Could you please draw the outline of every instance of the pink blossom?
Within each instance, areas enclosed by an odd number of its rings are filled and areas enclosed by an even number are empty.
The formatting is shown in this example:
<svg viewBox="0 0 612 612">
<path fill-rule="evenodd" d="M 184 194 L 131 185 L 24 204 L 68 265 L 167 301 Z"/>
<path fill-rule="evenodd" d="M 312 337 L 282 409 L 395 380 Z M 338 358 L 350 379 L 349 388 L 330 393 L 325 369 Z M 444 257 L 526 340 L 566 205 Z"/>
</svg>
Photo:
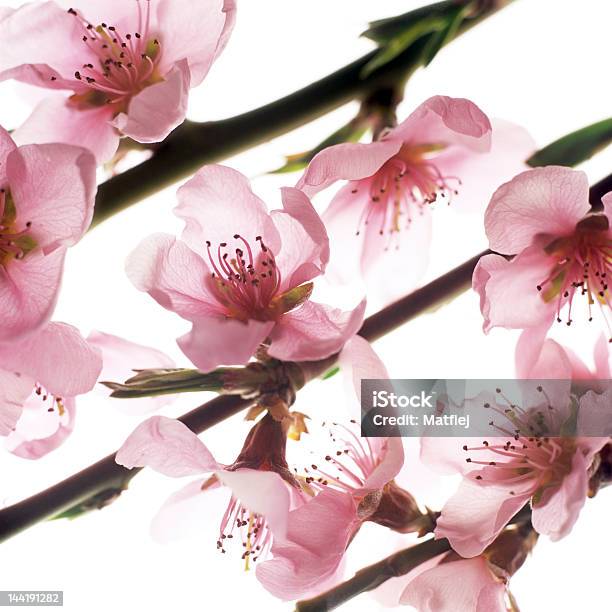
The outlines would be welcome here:
<svg viewBox="0 0 612 612">
<path fill-rule="evenodd" d="M 61 323 L 49 323 L 22 340 L 0 345 L 0 431 L 0 435 L 7 436 L 7 445 L 14 454 L 31 459 L 38 458 L 59 446 L 74 427 L 75 397 L 92 389 L 101 370 L 102 364 L 99 352 L 85 341 L 74 327 Z"/>
<path fill-rule="evenodd" d="M 187 223 L 181 241 L 168 234 L 156 234 L 145 240 L 128 259 L 127 272 L 136 287 L 149 293 L 159 304 L 192 322 L 192 331 L 178 340 L 179 346 L 200 370 L 209 371 L 221 364 L 245 364 L 263 341 L 270 341 L 269 354 L 278 359 L 300 361 L 324 358 L 338 352 L 361 325 L 365 302 L 347 313 L 312 301 L 313 279 L 323 273 L 329 256 L 328 238 L 323 225 L 307 197 L 298 189 L 286 188 L 282 190 L 283 209 L 268 213 L 265 205 L 251 190 L 247 179 L 237 171 L 221 166 L 208 166 L 203 168 L 178 191 L 179 204 L 175 213 Z"/>
<path fill-rule="evenodd" d="M 610 252 L 612 245 L 612 233 L 610 229 L 610 212 L 612 205 L 612 193 L 604 196 L 604 212 L 590 213 L 588 180 L 584 173 L 563 167 L 550 166 L 523 172 L 499 188 L 493 196 L 485 215 L 485 226 L 491 249 L 505 255 L 517 255 L 511 259 L 495 254 L 482 257 L 474 273 L 473 286 L 480 296 L 485 332 L 496 326 L 511 328 L 549 328 L 554 319 L 571 326 L 578 307 L 584 310 L 583 318 L 589 321 L 599 312 L 610 335 L 610 299 L 607 280 L 611 271 Z"/>
<path fill-rule="evenodd" d="M 586 437 L 597 435 L 605 405 L 610 406 L 610 387 L 603 396 L 590 391 L 579 399 L 577 424 L 574 436 L 568 436 L 566 429 L 572 421 L 570 394 L 557 391 L 564 385 L 552 384 L 548 389 L 539 385 L 533 396 L 525 395 L 529 403 L 520 406 L 510 403 L 501 391 L 483 405 L 493 418 L 489 424 L 494 435 L 486 439 L 422 438 L 422 456 L 426 463 L 462 472 L 464 477 L 457 491 L 444 506 L 435 531 L 437 538 L 447 537 L 456 552 L 465 557 L 472 557 L 481 553 L 496 537 L 515 514 L 527 503 L 531 504 L 533 526 L 537 532 L 558 540 L 570 532 L 586 499 L 590 467 L 595 455 L 609 440 L 605 437 Z"/>
<path fill-rule="evenodd" d="M 332 263 L 339 262 L 334 270 L 342 279 L 350 280 L 360 272 L 392 299 L 416 285 L 426 266 L 431 235 L 430 205 L 436 202 L 446 202 L 461 209 L 480 210 L 498 185 L 525 167 L 524 161 L 534 149 L 533 140 L 520 128 L 504 122 L 496 122 L 493 131 L 489 118 L 469 100 L 435 96 L 424 102 L 401 124 L 384 135 L 379 141 L 368 144 L 341 144 L 327 148 L 315 156 L 297 185 L 310 196 L 340 180 L 348 181 L 335 196 L 323 217 L 338 252 L 334 252 Z"/>
<path fill-rule="evenodd" d="M 445 560 L 417 575 L 407 585 L 400 599 L 400 603 L 412 606 L 419 612 L 507 612 L 506 598 L 507 590 L 507 575 L 481 555 L 470 559 Z"/>
<path fill-rule="evenodd" d="M 290 512 L 286 537 L 275 537 L 271 550 L 274 557 L 257 567 L 257 578 L 276 597 L 286 600 L 308 597 L 319 593 L 337 582 L 347 547 L 365 520 L 385 523 L 387 516 L 383 516 L 384 500 L 394 500 L 409 507 L 411 499 L 392 482 L 403 465 L 403 448 L 400 438 L 357 438 L 350 429 L 333 426 L 331 430 L 334 439 L 340 442 L 338 450 L 326 456 L 322 465 L 312 465 L 306 468 L 306 484 L 315 495 L 313 499 Z M 412 516 L 415 508 L 407 507 Z"/>
<path fill-rule="evenodd" d="M 223 485 L 231 490 L 231 497 L 221 518 L 217 547 L 222 553 L 236 533 L 243 541 L 242 558 L 248 563 L 267 553 L 273 534 L 282 537 L 286 534 L 289 511 L 294 504 L 298 503 L 301 495 L 298 484 L 289 471 L 284 457 L 286 436 L 280 424 L 267 414 L 252 429 L 239 456 L 232 465 L 218 463 L 203 442 L 180 421 L 159 416 L 152 417 L 145 421 L 130 435 L 117 454 L 116 462 L 128 468 L 148 466 L 161 473 L 172 477 L 195 476 L 199 477 L 169 498 L 153 523 L 154 534 L 163 541 L 181 533 L 185 524 L 190 524 L 194 519 L 202 523 L 201 505 L 211 503 L 210 495 Z"/>
<path fill-rule="evenodd" d="M 134 343 L 123 338 L 94 330 L 87 338 L 88 343 L 101 351 L 103 363 L 103 367 L 98 381 L 122 382 L 133 376 L 137 370 L 148 369 L 166 369 L 175 367 L 174 361 L 162 352 L 154 348 Z M 96 389 L 121 409 L 130 414 L 142 414 L 158 410 L 174 400 L 175 395 L 165 395 L 147 398 L 113 399 L 108 397 L 112 391 L 98 383 Z"/>
<path fill-rule="evenodd" d="M 95 162 L 92 156 L 82 148 L 58 144 L 16 146 L 7 132 L 0 127 L 0 309 L 2 316 L 0 323 L 0 343 L 15 339 L 43 325 L 51 316 L 57 297 L 66 249 L 77 242 L 89 226 L 93 213 L 95 190 Z"/>
<path fill-rule="evenodd" d="M 147 0 L 123 1 L 75 0 L 68 11 L 53 2 L 36 2 L 0 14 L 0 35 L 4 49 L 0 62 L 0 79 L 14 79 L 62 92 L 40 103 L 16 136 L 19 142 L 63 142 L 83 145 L 94 152 L 99 163 L 110 159 L 116 151 L 121 134 L 144 143 L 161 141 L 185 119 L 189 89 L 200 84 L 227 42 L 235 19 L 235 0 L 203 0 L 190 4 L 182 0 Z"/>
</svg>

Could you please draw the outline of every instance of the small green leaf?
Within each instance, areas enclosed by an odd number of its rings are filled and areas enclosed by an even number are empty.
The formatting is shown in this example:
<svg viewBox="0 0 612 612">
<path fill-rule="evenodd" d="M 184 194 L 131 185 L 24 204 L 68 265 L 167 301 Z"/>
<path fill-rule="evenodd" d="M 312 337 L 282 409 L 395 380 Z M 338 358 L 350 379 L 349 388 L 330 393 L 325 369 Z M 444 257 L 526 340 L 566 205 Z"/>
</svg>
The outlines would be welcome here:
<svg viewBox="0 0 612 612">
<path fill-rule="evenodd" d="M 452 40 L 468 11 L 469 5 L 459 6 L 448 15 L 448 19 L 444 27 L 434 32 L 427 43 L 423 53 L 423 66 L 427 67 L 435 57 L 442 47 Z"/>
<path fill-rule="evenodd" d="M 340 366 L 335 366 L 323 374 L 322 378 L 320 379 L 325 380 L 326 380 L 333 377 L 334 376 L 340 371 Z"/>
<path fill-rule="evenodd" d="M 312 282 L 308 282 L 298 286 L 280 295 L 273 299 L 272 306 L 284 314 L 292 310 L 306 301 L 311 296 L 314 286 Z"/>
<path fill-rule="evenodd" d="M 444 15 L 430 14 L 415 22 L 392 38 L 382 46 L 377 54 L 365 65 L 360 74 L 361 78 L 366 78 L 375 71 L 394 59 L 414 43 L 417 39 L 447 27 L 448 17 Z"/>
<path fill-rule="evenodd" d="M 549 165 L 559 165 L 574 166 L 585 161 L 604 148 L 612 142 L 612 117 L 571 133 L 555 141 L 537 152 L 527 160 L 528 165 L 533 167 Z"/>
</svg>

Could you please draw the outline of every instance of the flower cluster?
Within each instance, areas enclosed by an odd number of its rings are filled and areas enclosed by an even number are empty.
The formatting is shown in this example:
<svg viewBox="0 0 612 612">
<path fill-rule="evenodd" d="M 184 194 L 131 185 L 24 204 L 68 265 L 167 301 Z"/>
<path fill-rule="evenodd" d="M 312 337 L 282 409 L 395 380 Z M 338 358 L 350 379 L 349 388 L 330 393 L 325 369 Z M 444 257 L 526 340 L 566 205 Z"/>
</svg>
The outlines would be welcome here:
<svg viewBox="0 0 612 612">
<path fill-rule="evenodd" d="M 159 411 L 180 392 L 212 390 L 241 397 L 249 407 L 250 428 L 231 463 L 221 463 L 198 436 L 191 421 L 153 414 L 134 429 L 114 457 L 126 470 L 149 467 L 165 476 L 191 479 L 168 499 L 153 521 L 153 534 L 164 541 L 200 526 L 214 525 L 211 543 L 221 554 L 236 554 L 270 594 L 285 601 L 319 596 L 342 582 L 347 557 L 368 529 L 392 536 L 400 548 L 430 533 L 434 537 L 411 549 L 419 563 L 396 571 L 393 603 L 412 605 L 422 612 L 499 612 L 518 609 L 508 583 L 542 535 L 556 541 L 570 533 L 588 497 L 610 482 L 612 298 L 612 192 L 591 204 L 587 174 L 558 165 L 527 169 L 536 145 L 521 127 L 490 118 L 470 100 L 439 95 L 427 99 L 398 124 L 391 125 L 395 107 L 382 112 L 373 142 L 338 143 L 318 151 L 295 184 L 280 189 L 280 207 L 271 208 L 255 194 L 246 175 L 225 165 L 204 165 L 178 189 L 174 213 L 184 224 L 181 234 L 155 233 L 134 247 L 125 264 L 130 283 L 191 326 L 176 342 L 193 369 L 179 368 L 161 351 L 95 330 L 86 338 L 72 325 L 54 320 L 65 260 L 90 227 L 94 213 L 98 167 L 115 158 L 121 139 L 159 144 L 185 120 L 189 90 L 200 85 L 229 40 L 236 14 L 235 0 L 136 0 L 76 1 L 69 7 L 51 0 L 0 11 L 0 76 L 50 90 L 22 126 L 11 132 L 0 129 L 0 432 L 10 453 L 34 460 L 58 448 L 75 427 L 77 397 L 94 391 L 111 401 L 103 383 L 139 398 L 124 403 L 132 415 Z M 365 338 L 374 336 L 364 322 L 367 299 L 385 304 L 415 289 L 426 271 L 434 222 L 446 221 L 432 210 L 441 204 L 482 216 L 491 252 L 481 257 L 473 273 L 473 289 L 479 295 L 485 333 L 496 327 L 523 330 L 516 347 L 516 375 L 524 381 L 522 401 L 509 401 L 502 388 L 463 400 L 490 418 L 486 435 L 449 438 L 422 437 L 417 458 L 400 437 L 366 437 L 359 433 L 361 381 L 389 379 L 387 369 Z M 338 368 L 349 385 L 347 418 L 333 420 L 333 405 L 294 406 L 298 389 L 315 377 L 331 378 Z M 586 321 L 602 328 L 594 347 L 594 368 L 551 336 L 554 321 L 577 327 Z M 426 507 L 409 481 L 429 478 L 429 467 L 460 475 L 460 485 L 437 512 Z M 355 281 L 363 294 L 344 310 L 321 299 L 329 280 L 342 290 Z M 319 211 L 319 193 L 342 184 Z M 373 318 L 397 317 L 397 303 Z M 449 407 L 448 397 L 435 406 L 440 415 Z"/>
</svg>

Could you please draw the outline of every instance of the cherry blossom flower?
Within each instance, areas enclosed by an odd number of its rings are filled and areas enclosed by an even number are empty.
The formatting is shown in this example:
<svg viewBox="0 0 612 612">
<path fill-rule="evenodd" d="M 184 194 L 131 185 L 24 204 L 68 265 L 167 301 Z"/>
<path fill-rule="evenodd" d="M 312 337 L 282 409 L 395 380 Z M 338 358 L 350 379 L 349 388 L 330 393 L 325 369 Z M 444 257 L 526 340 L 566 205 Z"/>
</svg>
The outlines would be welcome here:
<svg viewBox="0 0 612 612">
<path fill-rule="evenodd" d="M 505 255 L 516 255 L 511 261 L 501 255 L 493 254 L 482 257 L 474 273 L 473 286 L 480 296 L 485 332 L 496 326 L 511 328 L 549 328 L 555 319 L 571 326 L 578 306 L 584 306 L 584 319 L 590 321 L 598 312 L 604 321 L 608 335 L 612 337 L 610 325 L 611 306 L 608 282 L 611 268 L 612 236 L 610 225 L 612 194 L 605 195 L 603 212 L 590 212 L 588 177 L 582 172 L 563 167 L 549 166 L 523 172 L 499 188 L 493 196 L 485 215 L 485 226 L 491 249 Z"/>
<path fill-rule="evenodd" d="M 98 381 L 123 381 L 133 376 L 136 370 L 147 369 L 167 369 L 176 367 L 174 361 L 164 353 L 154 348 L 134 343 L 123 338 L 98 331 L 92 331 L 87 339 L 88 343 L 100 350 L 103 362 L 103 367 Z M 106 401 L 110 401 L 129 414 L 143 414 L 155 411 L 170 403 L 175 399 L 176 395 L 165 395 L 143 398 L 132 398 L 128 401 L 121 399 L 113 399 L 108 397 L 112 391 L 98 383 L 95 389 L 107 398 Z"/>
<path fill-rule="evenodd" d="M 200 370 L 209 371 L 220 365 L 245 364 L 263 341 L 269 340 L 268 355 L 282 360 L 303 361 L 324 358 L 338 352 L 361 325 L 365 302 L 347 313 L 312 301 L 313 279 L 323 273 L 329 256 L 328 238 L 323 225 L 307 197 L 298 189 L 286 188 L 282 190 L 283 209 L 268 213 L 264 203 L 252 192 L 246 178 L 236 171 L 222 166 L 208 166 L 203 168 L 178 191 L 179 204 L 175 213 L 187 222 L 181 241 L 168 234 L 156 234 L 145 240 L 128 259 L 126 272 L 137 288 L 150 294 L 159 304 L 192 322 L 192 331 L 178 340 L 181 349 Z"/>
<path fill-rule="evenodd" d="M 308 597 L 324 590 L 338 582 L 346 549 L 364 521 L 373 521 L 401 532 L 418 531 L 420 513 L 411 496 L 392 481 L 403 465 L 403 446 L 400 438 L 359 438 L 348 428 L 335 424 L 330 426 L 331 439 L 337 441 L 337 450 L 322 458 L 322 462 L 305 467 L 305 484 L 315 496 L 311 500 L 290 512 L 286 537 L 275 537 L 271 550 L 274 558 L 257 567 L 257 576 L 263 586 L 275 596 L 285 600 Z"/>
<path fill-rule="evenodd" d="M 384 134 L 379 141 L 368 144 L 342 144 L 329 147 L 314 157 L 297 186 L 311 196 L 340 180 L 348 181 L 335 196 L 323 216 L 335 249 L 332 262 L 339 261 L 341 266 L 333 271 L 343 280 L 351 280 L 360 272 L 392 299 L 414 286 L 425 269 L 431 237 L 431 205 L 435 202 L 446 202 L 465 210 L 480 210 L 498 185 L 526 167 L 524 161 L 534 149 L 533 140 L 520 128 L 505 122 L 496 122 L 494 129 L 486 115 L 470 100 L 436 96 L 424 102 L 400 125 Z M 355 262 L 356 269 L 351 268 L 350 262 Z"/>
<path fill-rule="evenodd" d="M 73 245 L 81 238 L 91 222 L 96 188 L 94 158 L 84 149 L 67 145 L 57 144 L 16 146 L 7 132 L 0 127 L 0 308 L 2 315 L 0 322 L 0 342 L 15 339 L 39 327 L 49 320 L 55 305 L 61 277 L 66 247 Z"/>
<path fill-rule="evenodd" d="M 500 389 L 495 398 L 483 404 L 484 409 L 490 411 L 492 419 L 489 424 L 494 435 L 486 439 L 422 438 L 422 457 L 426 463 L 462 472 L 464 477 L 457 491 L 444 506 L 435 531 L 437 538 L 447 537 L 455 550 L 464 557 L 473 557 L 481 553 L 496 537 L 512 517 L 527 503 L 531 503 L 533 528 L 557 541 L 570 532 L 587 497 L 589 469 L 596 454 L 608 441 L 608 437 L 594 437 L 602 421 L 602 411 L 610 405 L 612 391 L 609 387 L 603 396 L 590 390 L 578 400 L 571 398 L 567 387 L 555 380 L 548 390 L 539 384 L 532 393 L 525 393 L 526 401 L 523 407 L 510 402 Z M 573 419 L 572 406 L 577 407 L 577 423 L 574 430 L 567 430 Z"/>
<path fill-rule="evenodd" d="M 231 490 L 230 500 L 221 516 L 217 546 L 222 553 L 237 534 L 243 542 L 242 557 L 247 564 L 266 554 L 271 544 L 272 534 L 282 536 L 286 533 L 289 510 L 302 500 L 299 484 L 288 469 L 285 457 L 286 434 L 281 423 L 266 415 L 252 428 L 236 461 L 230 465 L 223 465 L 216 461 L 203 442 L 180 421 L 159 416 L 151 417 L 136 428 L 116 455 L 116 462 L 129 468 L 148 466 L 161 473 L 171 477 L 199 476 L 169 498 L 154 521 L 153 530 L 158 539 L 165 540 L 179 536 L 195 520 L 202 524 L 203 506 L 212 504 L 211 494 L 223 485 Z"/>
<path fill-rule="evenodd" d="M 102 367 L 102 361 L 98 350 L 88 344 L 74 328 L 66 324 L 52 322 L 24 339 L 0 345 L 0 435 L 7 436 L 6 445 L 15 455 L 32 459 L 38 458 L 59 446 L 72 430 L 75 416 L 75 396 L 88 392 L 95 384 Z"/>
<path fill-rule="evenodd" d="M 62 92 L 41 102 L 16 135 L 18 142 L 63 142 L 82 145 L 94 152 L 99 163 L 111 159 L 117 148 L 121 134 L 143 143 L 161 141 L 185 119 L 189 89 L 201 83 L 228 40 L 235 18 L 235 0 L 202 0 L 194 4 L 180 0 L 75 0 L 67 11 L 56 2 L 36 2 L 0 14 L 0 34 L 4 51 L 0 60 L 0 79 L 14 78 L 24 82 Z"/>
</svg>

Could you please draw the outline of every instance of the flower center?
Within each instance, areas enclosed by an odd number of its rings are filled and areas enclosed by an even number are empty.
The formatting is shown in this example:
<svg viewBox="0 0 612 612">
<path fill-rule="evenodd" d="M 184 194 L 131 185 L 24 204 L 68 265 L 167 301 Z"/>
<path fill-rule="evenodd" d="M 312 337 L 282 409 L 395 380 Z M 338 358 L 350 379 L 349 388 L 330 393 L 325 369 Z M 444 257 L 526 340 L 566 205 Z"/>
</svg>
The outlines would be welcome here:
<svg viewBox="0 0 612 612">
<path fill-rule="evenodd" d="M 293 472 L 307 474 L 303 477 L 304 489 L 313 494 L 317 494 L 327 487 L 352 494 L 361 489 L 365 484 L 367 477 L 373 472 L 377 465 L 369 438 L 360 438 L 348 427 L 335 423 L 323 423 L 322 427 L 327 431 L 332 447 L 329 453 L 320 460 L 305 466 L 300 471 L 296 467 Z M 350 424 L 356 424 L 355 420 L 351 420 Z"/>
<path fill-rule="evenodd" d="M 387 235 L 393 237 L 403 230 L 409 229 L 415 215 L 423 215 L 424 208 L 437 201 L 439 197 L 444 199 L 450 204 L 453 196 L 459 194 L 457 189 L 462 183 L 458 177 L 443 175 L 435 163 L 435 155 L 445 146 L 433 144 L 418 146 L 403 145 L 399 152 L 382 166 L 373 177 L 353 182 L 352 194 L 367 193 L 368 202 L 362 213 L 356 233 L 360 234 L 364 227 L 372 223 L 377 224 L 379 236 Z"/>
<path fill-rule="evenodd" d="M 225 555 L 227 542 L 233 539 L 236 531 L 240 539 L 244 550 L 241 557 L 245 562 L 245 570 L 249 570 L 250 561 L 255 562 L 263 555 L 265 557 L 269 551 L 272 543 L 272 534 L 263 516 L 251 512 L 242 505 L 237 499 L 232 496 L 221 520 L 219 536 L 217 543 L 217 549 Z"/>
<path fill-rule="evenodd" d="M 114 107 L 115 114 L 125 111 L 131 98 L 148 86 L 162 80 L 156 69 L 161 52 L 159 40 L 150 33 L 150 0 L 146 0 L 146 10 L 142 10 L 142 0 L 136 0 L 138 15 L 138 31 L 131 33 L 120 33 L 116 27 L 105 23 L 95 26 L 87 21 L 80 13 L 73 9 L 67 11 L 81 21 L 84 31 L 82 41 L 87 46 L 90 60 L 74 72 L 74 77 L 83 84 L 84 89 L 71 97 L 71 101 L 79 107 L 88 108 L 108 104 Z"/>
<path fill-rule="evenodd" d="M 485 403 L 484 408 L 495 412 L 505 420 L 505 425 L 496 424 L 493 419 L 488 424 L 502 436 L 501 441 L 498 436 L 491 442 L 484 440 L 481 446 L 463 446 L 464 451 L 478 454 L 466 458 L 466 462 L 478 466 L 483 466 L 474 477 L 483 484 L 498 485 L 512 485 L 519 489 L 521 495 L 531 495 L 535 504 L 546 488 L 558 485 L 570 471 L 573 456 L 575 452 L 575 441 L 571 438 L 558 437 L 560 427 L 553 423 L 554 408 L 550 404 L 545 391 L 539 386 L 538 390 L 549 404 L 545 407 L 526 410 L 508 400 L 497 390 L 501 398 L 500 403 Z M 510 495 L 516 495 L 515 490 L 511 490 Z M 508 436 L 502 444 L 503 436 Z"/>
<path fill-rule="evenodd" d="M 40 400 L 44 404 L 48 404 L 47 408 L 47 412 L 57 412 L 61 418 L 65 413 L 65 408 L 63 398 L 55 396 L 51 394 L 43 387 L 39 383 L 35 383 L 34 393 Z"/>
<path fill-rule="evenodd" d="M 36 247 L 36 243 L 30 234 L 30 230 L 32 225 L 30 221 L 26 222 L 21 229 L 18 227 L 16 207 L 9 190 L 4 189 L 0 189 L 0 265 L 6 266 L 8 262 L 14 259 L 21 260 Z"/>
<path fill-rule="evenodd" d="M 562 322 L 560 311 L 565 304 L 569 303 L 566 323 L 569 327 L 572 322 L 572 309 L 574 297 L 578 295 L 586 296 L 589 322 L 593 319 L 593 308 L 595 304 L 599 307 L 608 328 L 609 337 L 612 343 L 612 330 L 610 322 L 612 307 L 608 283 L 612 270 L 612 241 L 609 230 L 609 221 L 605 215 L 598 214 L 587 217 L 577 224 L 575 235 L 556 239 L 544 247 L 545 252 L 555 259 L 548 276 L 536 287 L 545 302 L 557 301 L 557 321 Z"/>
<path fill-rule="evenodd" d="M 240 246 L 236 246 L 233 253 L 229 252 L 227 242 L 220 243 L 215 254 L 210 241 L 206 242 L 209 259 L 212 269 L 209 286 L 218 302 L 224 307 L 227 316 L 246 322 L 250 319 L 261 321 L 276 321 L 285 313 L 296 307 L 308 299 L 312 291 L 312 283 L 306 283 L 283 293 L 279 293 L 282 278 L 273 253 L 265 244 L 261 236 L 257 236 L 255 240 L 259 247 L 259 252 L 255 254 L 248 241 L 238 234 L 234 234 L 234 238 Z"/>
</svg>

